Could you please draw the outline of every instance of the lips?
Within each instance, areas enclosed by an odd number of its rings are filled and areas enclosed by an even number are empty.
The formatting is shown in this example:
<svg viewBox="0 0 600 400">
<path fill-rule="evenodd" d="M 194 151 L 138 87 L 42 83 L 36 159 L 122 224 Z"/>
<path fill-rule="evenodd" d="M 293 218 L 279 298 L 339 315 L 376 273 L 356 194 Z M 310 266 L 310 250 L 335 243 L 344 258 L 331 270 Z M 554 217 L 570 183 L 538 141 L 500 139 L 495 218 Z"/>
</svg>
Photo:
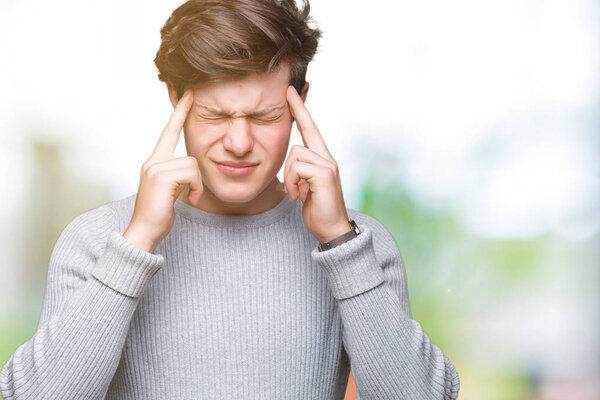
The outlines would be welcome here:
<svg viewBox="0 0 600 400">
<path fill-rule="evenodd" d="M 258 164 L 247 162 L 239 162 L 233 164 L 242 165 L 247 165 L 245 166 L 230 166 L 223 163 L 215 162 L 217 169 L 226 175 L 233 177 L 239 177 L 248 175 L 256 169 Z"/>
<path fill-rule="evenodd" d="M 257 165 L 259 163 L 251 162 L 244 162 L 226 161 L 215 161 L 216 163 L 232 167 L 240 168 L 244 167 L 248 167 Z"/>
</svg>

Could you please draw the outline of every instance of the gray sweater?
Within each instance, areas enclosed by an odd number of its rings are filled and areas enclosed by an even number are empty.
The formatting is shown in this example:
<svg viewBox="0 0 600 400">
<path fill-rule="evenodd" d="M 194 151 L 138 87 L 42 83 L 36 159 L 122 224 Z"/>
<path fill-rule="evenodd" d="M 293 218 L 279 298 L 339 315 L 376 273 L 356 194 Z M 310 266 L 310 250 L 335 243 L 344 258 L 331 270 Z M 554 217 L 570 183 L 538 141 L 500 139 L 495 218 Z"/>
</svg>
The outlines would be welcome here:
<svg viewBox="0 0 600 400">
<path fill-rule="evenodd" d="M 33 337 L 14 351 L 0 373 L 0 390 L 5 399 L 343 399 L 351 366 L 360 399 L 456 399 L 460 380 L 454 367 L 411 316 L 403 259 L 392 236 L 377 219 L 349 208 L 348 213 L 363 233 L 338 247 L 319 253 L 317 240 L 304 228 L 301 199 L 293 202 L 286 196 L 275 208 L 252 216 L 233 216 L 208 213 L 176 199 L 175 206 L 176 218 L 173 228 L 152 254 L 137 248 L 122 236 L 131 218 L 136 194 L 108 203 L 75 217 L 64 229 L 54 247 L 49 264 L 46 290 L 39 324 Z"/>
</svg>

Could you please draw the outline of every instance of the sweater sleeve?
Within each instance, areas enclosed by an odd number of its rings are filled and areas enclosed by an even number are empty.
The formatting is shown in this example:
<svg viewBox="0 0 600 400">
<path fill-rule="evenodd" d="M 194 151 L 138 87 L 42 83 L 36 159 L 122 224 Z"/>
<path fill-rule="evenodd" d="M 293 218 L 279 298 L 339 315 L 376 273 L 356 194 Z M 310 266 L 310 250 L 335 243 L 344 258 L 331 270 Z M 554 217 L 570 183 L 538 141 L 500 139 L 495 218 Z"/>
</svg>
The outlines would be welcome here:
<svg viewBox="0 0 600 400">
<path fill-rule="evenodd" d="M 163 266 L 164 256 L 143 251 L 127 241 L 117 229 L 117 215 L 109 203 L 78 216 L 69 223 L 59 236 L 51 255 L 48 270 L 46 288 L 40 319 L 33 337 L 16 349 L 2 369 L 0 376 L 0 391 L 5 400 L 41 399 L 100 399 L 104 397 L 118 365 L 131 319 L 139 300 L 151 278 Z"/>
<path fill-rule="evenodd" d="M 409 303 L 405 268 L 400 252 L 392 236 L 380 222 L 371 217 L 361 213 L 361 218 L 354 218 L 362 233 L 348 242 L 321 253 L 314 247 L 311 256 L 324 271 L 333 295 L 338 301 L 342 324 L 342 335 L 343 345 L 349 356 L 353 375 L 357 385 L 358 399 L 435 399 L 452 400 L 457 398 L 459 389 L 459 376 L 453 365 L 445 356 L 439 347 L 432 343 L 418 322 L 412 319 Z"/>
</svg>

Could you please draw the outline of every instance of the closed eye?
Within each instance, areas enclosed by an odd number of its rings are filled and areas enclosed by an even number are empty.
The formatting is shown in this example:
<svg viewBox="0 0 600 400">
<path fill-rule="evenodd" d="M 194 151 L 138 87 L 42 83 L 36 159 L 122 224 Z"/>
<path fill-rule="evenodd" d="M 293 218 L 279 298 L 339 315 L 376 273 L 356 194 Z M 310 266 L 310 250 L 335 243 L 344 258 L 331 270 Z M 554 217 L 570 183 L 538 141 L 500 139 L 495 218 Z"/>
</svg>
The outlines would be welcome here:
<svg viewBox="0 0 600 400">
<path fill-rule="evenodd" d="M 257 120 L 257 121 L 269 123 L 270 122 L 274 122 L 280 119 L 281 117 L 281 115 L 276 115 L 278 116 L 260 117 L 253 117 L 253 119 Z"/>
<path fill-rule="evenodd" d="M 258 122 L 266 123 L 270 123 L 278 121 L 281 117 L 283 115 L 279 114 L 281 115 L 269 116 L 260 116 L 248 117 L 251 119 Z M 199 114 L 199 117 L 205 120 L 215 121 L 219 121 L 228 119 L 231 117 L 227 116 L 209 115 Z"/>
<path fill-rule="evenodd" d="M 211 115 L 205 115 L 199 114 L 200 117 L 204 119 L 211 120 L 221 120 L 225 118 L 226 117 L 222 117 Z"/>
</svg>

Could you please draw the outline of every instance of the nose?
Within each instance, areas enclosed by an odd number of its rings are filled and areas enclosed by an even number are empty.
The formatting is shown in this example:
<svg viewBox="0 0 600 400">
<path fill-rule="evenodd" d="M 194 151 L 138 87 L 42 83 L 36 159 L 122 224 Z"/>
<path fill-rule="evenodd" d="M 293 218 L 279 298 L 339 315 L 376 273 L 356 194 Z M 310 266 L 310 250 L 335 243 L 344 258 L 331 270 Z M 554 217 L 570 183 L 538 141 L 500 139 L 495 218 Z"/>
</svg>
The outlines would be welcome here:
<svg viewBox="0 0 600 400">
<path fill-rule="evenodd" d="M 223 142 L 225 149 L 239 157 L 241 157 L 247 153 L 252 149 L 254 142 L 252 135 L 251 127 L 246 117 L 237 117 L 235 118 L 230 118 L 225 135 L 224 136 Z"/>
</svg>

